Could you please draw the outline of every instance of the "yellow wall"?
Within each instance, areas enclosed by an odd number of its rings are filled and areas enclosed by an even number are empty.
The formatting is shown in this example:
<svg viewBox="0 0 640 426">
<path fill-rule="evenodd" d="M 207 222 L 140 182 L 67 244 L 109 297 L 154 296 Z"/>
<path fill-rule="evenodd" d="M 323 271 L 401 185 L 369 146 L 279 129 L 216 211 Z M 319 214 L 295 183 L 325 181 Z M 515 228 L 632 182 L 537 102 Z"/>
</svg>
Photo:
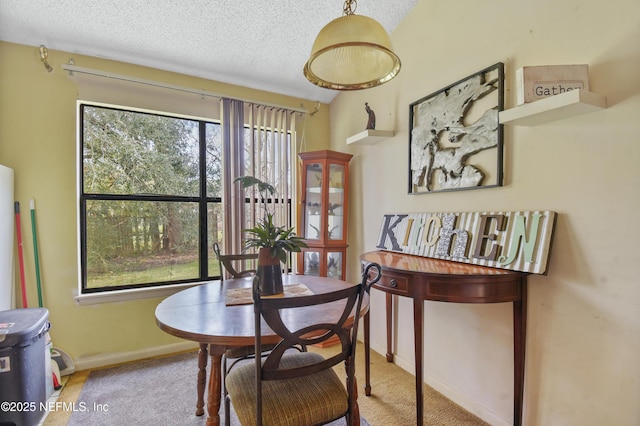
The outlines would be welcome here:
<svg viewBox="0 0 640 426">
<path fill-rule="evenodd" d="M 158 329 L 154 319 L 154 310 L 161 298 L 87 306 L 78 306 L 74 300 L 78 285 L 76 179 L 76 85 L 59 66 L 73 58 L 75 65 L 217 93 L 297 108 L 302 104 L 305 109 L 313 112 L 314 102 L 219 83 L 162 71 L 56 51 L 49 51 L 49 62 L 55 70 L 48 74 L 39 58 L 39 48 L 0 42 L 0 163 L 15 170 L 15 199 L 21 205 L 26 277 L 29 307 L 38 307 L 32 238 L 29 216 L 29 199 L 35 199 L 36 208 L 39 254 L 45 307 L 49 309 L 53 344 L 69 353 L 81 365 L 83 359 L 102 356 L 107 360 L 114 359 L 113 354 L 146 354 L 148 350 L 179 342 Z M 325 149 L 328 139 L 329 105 L 322 105 L 319 112 L 307 120 L 305 150 Z M 21 307 L 18 270 L 16 266 L 16 306 Z"/>
<path fill-rule="evenodd" d="M 393 33 L 392 42 L 403 63 L 399 76 L 387 84 L 374 89 L 340 94 L 331 104 L 331 149 L 354 153 L 351 165 L 351 205 L 348 276 L 352 279 L 359 273 L 358 254 L 375 249 L 383 214 L 408 212 L 553 210 L 559 213 L 548 275 L 530 277 L 524 419 L 524 425 L 637 425 L 640 420 L 640 261 L 638 215 L 640 204 L 640 3 L 636 0 L 568 0 L 560 2 L 548 0 L 443 1 L 421 0 Z M 505 186 L 500 188 L 418 195 L 407 195 L 409 104 L 499 61 L 506 64 L 506 109 L 515 106 L 515 70 L 525 65 L 589 64 L 591 91 L 607 97 L 608 109 L 535 127 L 505 127 Z M 507 304 L 478 306 L 425 302 L 425 381 L 495 424 L 511 424 L 513 416 L 511 306 Z M 397 321 L 401 325 L 395 346 L 397 363 L 413 371 L 412 306 L 406 299 L 400 299 Z M 344 139 L 363 130 L 367 119 L 363 102 L 368 102 L 377 115 L 377 129 L 395 131 L 397 135 L 374 145 L 347 146 Z M 380 292 L 374 292 L 372 304 L 373 347 L 385 353 L 384 300 Z"/>
</svg>

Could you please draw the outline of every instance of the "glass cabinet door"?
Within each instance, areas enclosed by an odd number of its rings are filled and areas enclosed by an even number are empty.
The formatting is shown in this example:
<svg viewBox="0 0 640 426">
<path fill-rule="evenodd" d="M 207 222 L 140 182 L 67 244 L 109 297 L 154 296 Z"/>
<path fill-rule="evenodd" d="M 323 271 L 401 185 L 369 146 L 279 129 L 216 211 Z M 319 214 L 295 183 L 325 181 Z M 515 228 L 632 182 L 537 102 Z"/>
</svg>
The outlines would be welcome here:
<svg viewBox="0 0 640 426">
<path fill-rule="evenodd" d="M 303 252 L 303 274 L 305 275 L 320 276 L 320 261 L 321 259 L 319 251 L 313 251 L 309 250 Z"/>
<path fill-rule="evenodd" d="M 322 199 L 323 177 L 323 170 L 322 163 L 309 163 L 306 167 L 306 182 L 305 195 L 306 203 L 304 207 L 304 224 L 305 222 L 304 238 L 308 240 L 320 240 L 322 237 L 321 233 L 322 219 Z"/>
<path fill-rule="evenodd" d="M 318 249 L 303 249 L 302 254 L 302 262 L 303 268 L 302 273 L 305 275 L 332 277 L 340 279 L 343 279 L 344 269 L 344 262 L 345 250 L 344 248 L 329 250 L 322 248 Z"/>
<path fill-rule="evenodd" d="M 334 252 L 327 252 L 327 272 L 326 276 L 335 278 L 342 279 L 342 269 L 343 271 L 342 262 L 342 252 L 338 251 Z"/>
<path fill-rule="evenodd" d="M 329 197 L 327 209 L 328 209 L 328 240 L 344 240 L 344 228 L 343 224 L 344 218 L 344 166 L 341 164 L 329 164 Z"/>
</svg>

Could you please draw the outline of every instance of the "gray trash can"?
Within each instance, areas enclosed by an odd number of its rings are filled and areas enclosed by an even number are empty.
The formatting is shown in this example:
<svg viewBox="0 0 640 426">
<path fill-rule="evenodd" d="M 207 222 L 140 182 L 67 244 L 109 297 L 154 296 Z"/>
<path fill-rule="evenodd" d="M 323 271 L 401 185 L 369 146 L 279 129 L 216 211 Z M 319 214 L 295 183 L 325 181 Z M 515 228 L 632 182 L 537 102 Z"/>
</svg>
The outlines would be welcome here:
<svg viewBox="0 0 640 426">
<path fill-rule="evenodd" d="M 2 311 L 0 313 L 0 426 L 33 426 L 38 424 L 46 411 L 46 368 L 45 335 L 49 329 L 48 310 L 43 308 L 26 308 Z"/>
</svg>

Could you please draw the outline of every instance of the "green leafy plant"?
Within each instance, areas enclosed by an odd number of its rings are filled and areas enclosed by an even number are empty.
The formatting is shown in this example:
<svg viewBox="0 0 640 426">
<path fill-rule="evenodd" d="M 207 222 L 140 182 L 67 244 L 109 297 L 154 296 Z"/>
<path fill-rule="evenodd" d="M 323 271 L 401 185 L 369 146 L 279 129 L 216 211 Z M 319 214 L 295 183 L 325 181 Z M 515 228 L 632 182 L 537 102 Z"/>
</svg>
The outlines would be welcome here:
<svg viewBox="0 0 640 426">
<path fill-rule="evenodd" d="M 257 223 L 253 228 L 243 229 L 243 232 L 247 235 L 243 242 L 245 249 L 254 248 L 269 248 L 272 258 L 278 258 L 281 262 L 286 263 L 288 253 L 293 252 L 300 252 L 302 248 L 306 248 L 307 246 L 302 237 L 297 236 L 293 227 L 277 226 L 273 223 L 273 213 L 268 210 L 266 201 L 267 195 L 275 193 L 275 188 L 271 184 L 262 181 L 252 176 L 237 177 L 234 181 L 240 183 L 243 189 L 256 186 L 258 190 L 265 208 L 265 214 L 263 219 Z"/>
</svg>

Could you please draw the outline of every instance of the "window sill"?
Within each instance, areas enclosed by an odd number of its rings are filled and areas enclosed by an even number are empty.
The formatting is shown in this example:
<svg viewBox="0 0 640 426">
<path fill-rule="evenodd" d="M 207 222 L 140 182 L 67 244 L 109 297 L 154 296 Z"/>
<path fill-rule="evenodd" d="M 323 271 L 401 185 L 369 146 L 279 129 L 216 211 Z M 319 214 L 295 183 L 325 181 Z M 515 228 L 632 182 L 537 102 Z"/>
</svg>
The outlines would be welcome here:
<svg viewBox="0 0 640 426">
<path fill-rule="evenodd" d="M 203 281 L 198 283 L 179 284 L 168 286 L 139 289 L 112 291 L 76 295 L 74 298 L 77 304 L 82 306 L 116 302 L 121 302 L 162 297 L 166 297 L 185 289 L 203 284 Z"/>
</svg>

